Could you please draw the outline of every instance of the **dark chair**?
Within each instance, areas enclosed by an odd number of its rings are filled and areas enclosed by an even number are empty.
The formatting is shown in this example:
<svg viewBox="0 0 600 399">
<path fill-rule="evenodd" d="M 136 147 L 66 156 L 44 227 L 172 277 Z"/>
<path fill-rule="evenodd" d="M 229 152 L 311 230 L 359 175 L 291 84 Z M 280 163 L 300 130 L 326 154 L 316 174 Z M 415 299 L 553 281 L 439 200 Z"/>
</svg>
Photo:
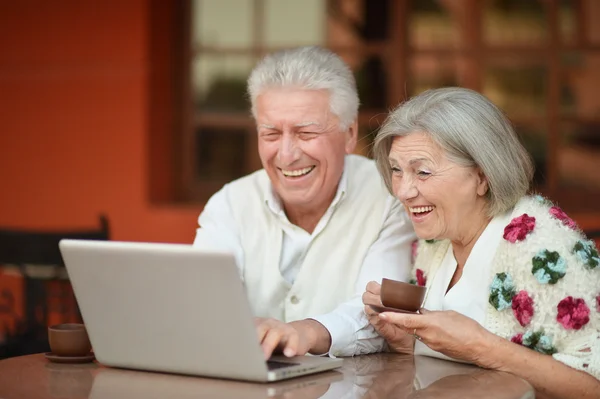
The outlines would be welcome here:
<svg viewBox="0 0 600 399">
<path fill-rule="evenodd" d="M 74 304 L 76 317 L 80 319 L 79 311 L 74 300 L 58 244 L 60 240 L 65 238 L 99 240 L 109 240 L 109 224 L 106 216 L 100 215 L 100 229 L 93 230 L 35 231 L 0 228 L 0 268 L 11 269 L 20 274 L 23 280 L 23 308 L 19 310 L 13 293 L 7 289 L 0 291 L 0 314 L 8 315 L 14 322 L 14 328 L 10 329 L 7 325 L 1 326 L 5 333 L 5 342 L 0 342 L 0 359 L 10 357 L 49 351 L 47 336 L 48 318 L 50 311 L 60 314 L 62 319 L 69 309 L 64 305 L 69 302 Z M 59 303 L 58 308 L 51 308 L 53 303 Z"/>
</svg>

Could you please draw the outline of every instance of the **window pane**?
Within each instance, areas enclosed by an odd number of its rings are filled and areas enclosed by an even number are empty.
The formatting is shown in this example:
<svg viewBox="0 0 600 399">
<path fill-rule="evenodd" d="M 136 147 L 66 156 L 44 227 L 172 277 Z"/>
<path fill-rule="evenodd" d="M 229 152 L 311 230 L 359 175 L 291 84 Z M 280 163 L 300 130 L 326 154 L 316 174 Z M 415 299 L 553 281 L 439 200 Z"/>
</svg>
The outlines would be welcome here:
<svg viewBox="0 0 600 399">
<path fill-rule="evenodd" d="M 248 47 L 252 45 L 253 36 L 252 32 L 253 10 L 253 0 L 194 0 L 192 6 L 192 44 L 195 48 L 200 45 L 218 47 Z"/>
<path fill-rule="evenodd" d="M 561 39 L 561 43 L 569 45 L 573 45 L 576 44 L 577 34 L 577 24 L 575 4 L 576 0 L 560 0 L 559 7 L 559 13 L 558 17 L 559 21 L 559 31 Z"/>
<path fill-rule="evenodd" d="M 201 110 L 224 111 L 249 111 L 249 106 L 246 95 L 246 82 L 254 62 L 252 56 L 238 55 L 211 55 L 205 54 L 198 57 L 192 65 L 193 95 L 196 107 Z"/>
<path fill-rule="evenodd" d="M 249 173 L 248 160 L 250 151 L 256 151 L 251 145 L 251 139 L 250 134 L 247 129 L 241 128 L 233 128 L 203 127 L 196 129 L 195 144 L 196 158 L 195 173 L 198 179 L 210 182 L 221 181 L 225 183 Z"/>
<path fill-rule="evenodd" d="M 600 96 L 598 96 L 598 89 L 600 86 L 600 54 L 589 54 L 585 55 L 577 52 L 563 53 L 562 61 L 564 68 L 561 96 L 561 111 L 564 115 L 568 115 L 583 119 L 593 119 L 600 120 Z"/>
<path fill-rule="evenodd" d="M 598 199 L 600 195 L 600 157 L 600 122 L 592 122 L 588 123 L 581 123 L 565 124 L 562 128 L 561 146 L 559 144 L 559 161 L 558 166 L 560 191 L 569 197 L 564 200 L 570 204 L 572 209 L 582 210 L 600 210 L 600 203 Z"/>
<path fill-rule="evenodd" d="M 411 57 L 409 64 L 408 91 L 409 96 L 414 96 L 428 89 L 452 86 L 459 86 L 459 75 L 458 77 L 459 66 L 458 57 L 443 57 L 436 55 L 424 55 Z"/>
<path fill-rule="evenodd" d="M 515 124 L 515 129 L 520 138 L 521 141 L 531 156 L 533 160 L 535 168 L 535 172 L 533 182 L 534 189 L 539 189 L 545 186 L 547 182 L 547 134 L 544 128 L 536 126 L 521 124 Z"/>
<path fill-rule="evenodd" d="M 548 37 L 546 18 L 546 11 L 541 1 L 535 0 L 486 0 L 484 8 L 482 25 L 484 33 L 484 43 L 492 45 L 537 45 L 545 43 Z"/>
<path fill-rule="evenodd" d="M 486 68 L 484 75 L 483 90 L 483 94 L 485 95 L 512 118 L 528 118 L 545 115 L 546 111 L 547 83 L 547 67 L 542 65 L 515 65 L 505 64 Z"/>
<path fill-rule="evenodd" d="M 375 1 L 353 0 L 346 0 L 342 1 L 329 1 L 327 12 L 327 42 L 330 47 L 346 47 L 355 46 L 363 43 L 378 42 L 390 39 L 390 26 L 392 5 L 391 2 L 397 0 L 379 0 Z"/>
<path fill-rule="evenodd" d="M 451 2 L 438 0 L 413 0 L 410 4 L 410 11 L 408 19 L 409 27 L 409 38 L 411 46 L 416 48 L 439 47 L 457 47 L 459 42 L 458 27 L 457 21 L 453 20 L 452 10 L 455 15 L 462 10 L 462 5 L 455 2 Z"/>
<path fill-rule="evenodd" d="M 265 43 L 267 47 L 282 47 L 304 45 L 321 45 L 325 43 L 326 14 L 326 0 L 265 0 L 265 25 L 264 27 Z"/>
<path fill-rule="evenodd" d="M 386 69 L 383 58 L 378 55 L 371 55 L 358 58 L 351 64 L 354 71 L 361 107 L 360 110 L 383 110 L 387 109 L 387 88 L 389 83 Z"/>
<path fill-rule="evenodd" d="M 600 175 L 598 171 L 600 168 L 600 122 L 589 122 L 591 123 L 571 124 L 563 125 L 561 145 L 559 147 L 560 154 L 559 173 L 562 185 L 582 187 L 600 191 Z"/>
</svg>

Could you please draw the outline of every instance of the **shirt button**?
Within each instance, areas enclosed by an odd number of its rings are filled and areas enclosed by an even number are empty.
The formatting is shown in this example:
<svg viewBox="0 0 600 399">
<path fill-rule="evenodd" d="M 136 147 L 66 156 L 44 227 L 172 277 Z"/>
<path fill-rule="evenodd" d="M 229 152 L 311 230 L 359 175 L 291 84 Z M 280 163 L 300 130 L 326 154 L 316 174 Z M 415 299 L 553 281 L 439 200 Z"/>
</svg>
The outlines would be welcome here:
<svg viewBox="0 0 600 399">
<path fill-rule="evenodd" d="M 298 304 L 299 302 L 299 298 L 297 296 L 293 295 L 290 299 L 290 302 L 293 304 Z"/>
</svg>

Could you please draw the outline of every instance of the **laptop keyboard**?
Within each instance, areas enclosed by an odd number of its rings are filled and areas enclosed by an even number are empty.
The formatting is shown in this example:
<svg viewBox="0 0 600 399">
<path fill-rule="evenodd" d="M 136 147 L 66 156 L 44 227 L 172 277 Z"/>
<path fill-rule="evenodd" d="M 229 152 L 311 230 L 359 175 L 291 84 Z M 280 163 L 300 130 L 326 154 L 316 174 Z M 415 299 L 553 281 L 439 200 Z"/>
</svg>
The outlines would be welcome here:
<svg viewBox="0 0 600 399">
<path fill-rule="evenodd" d="M 267 362 L 267 366 L 270 371 L 288 367 L 299 365 L 298 363 L 279 362 L 279 361 L 268 360 Z"/>
</svg>

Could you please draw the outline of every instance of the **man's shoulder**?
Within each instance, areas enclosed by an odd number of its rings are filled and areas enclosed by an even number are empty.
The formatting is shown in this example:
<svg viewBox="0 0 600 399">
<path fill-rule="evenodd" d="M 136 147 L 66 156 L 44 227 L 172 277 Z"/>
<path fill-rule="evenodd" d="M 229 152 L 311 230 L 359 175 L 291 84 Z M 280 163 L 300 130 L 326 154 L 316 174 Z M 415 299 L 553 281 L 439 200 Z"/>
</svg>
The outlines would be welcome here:
<svg viewBox="0 0 600 399">
<path fill-rule="evenodd" d="M 346 170 L 348 190 L 351 196 L 356 196 L 361 193 L 372 197 L 377 194 L 379 194 L 387 199 L 390 195 L 381 177 L 373 160 L 360 155 L 351 154 L 346 157 Z"/>
<path fill-rule="evenodd" d="M 241 202 L 244 204 L 250 204 L 253 199 L 263 200 L 264 193 L 268 188 L 268 177 L 264 168 L 249 174 L 241 177 L 226 184 L 208 200 L 208 204 L 217 203 L 227 203 L 230 207 L 234 203 Z M 235 208 L 239 207 L 238 203 Z"/>
<path fill-rule="evenodd" d="M 241 192 L 245 193 L 245 195 L 251 195 L 256 192 L 262 194 L 264 190 L 268 188 L 269 180 L 267 173 L 263 168 L 254 172 L 234 180 L 226 184 L 222 189 L 227 193 L 237 194 Z"/>
</svg>

